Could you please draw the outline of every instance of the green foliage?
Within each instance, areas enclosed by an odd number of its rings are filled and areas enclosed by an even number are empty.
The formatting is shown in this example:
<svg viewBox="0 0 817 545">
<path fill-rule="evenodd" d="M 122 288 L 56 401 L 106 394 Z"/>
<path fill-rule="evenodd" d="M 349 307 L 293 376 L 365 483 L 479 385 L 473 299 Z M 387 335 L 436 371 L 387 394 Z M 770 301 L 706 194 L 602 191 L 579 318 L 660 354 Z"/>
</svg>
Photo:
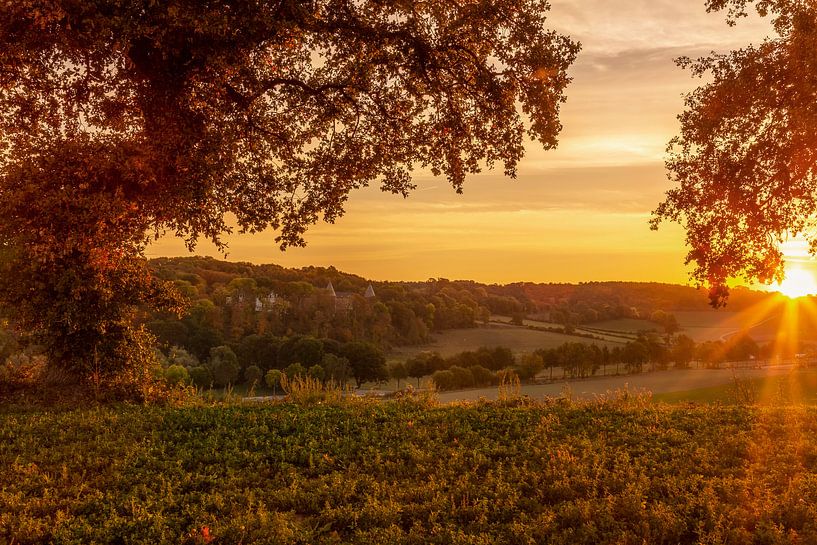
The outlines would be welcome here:
<svg viewBox="0 0 817 545">
<path fill-rule="evenodd" d="M 348 380 L 352 377 L 352 371 L 348 359 L 329 353 L 325 353 L 321 362 L 321 367 L 324 369 L 327 379 L 332 381 L 340 385 L 345 385 Z"/>
<path fill-rule="evenodd" d="M 493 385 L 496 381 L 496 375 L 486 368 L 480 365 L 476 365 L 468 368 L 472 375 L 475 386 L 488 386 Z"/>
<path fill-rule="evenodd" d="M 413 189 L 412 170 L 422 164 L 460 190 L 466 177 L 498 162 L 509 177 L 516 174 L 526 132 L 548 150 L 557 146 L 559 111 L 579 45 L 546 25 L 549 4 L 543 1 L 492 0 L 486 7 L 413 1 L 406 4 L 344 0 L 307 7 L 250 2 L 213 6 L 185 0 L 134 3 L 85 0 L 58 3 L 23 0 L 4 3 L 0 24 L 3 51 L 0 60 L 0 249 L 15 254 L 0 267 L 0 300 L 15 310 L 17 321 L 44 341 L 53 363 L 98 386 L 112 381 L 121 386 L 146 374 L 148 344 L 132 327 L 139 306 L 179 310 L 178 292 L 145 269 L 143 255 L 151 235 L 170 230 L 191 245 L 202 236 L 220 247 L 232 216 L 244 230 L 277 229 L 281 246 L 304 244 L 304 231 L 321 218 L 330 222 L 341 215 L 350 190 L 380 182 L 383 190 L 406 195 Z M 201 358 L 221 342 L 212 338 L 213 327 L 189 333 L 185 347 Z M 176 283 L 190 298 L 200 293 L 196 276 Z M 255 289 L 257 283 L 236 281 L 231 289 Z M 244 333 L 239 315 L 229 333 Z M 459 313 L 473 320 L 474 306 Z M 423 337 L 419 326 L 411 337 Z M 319 359 L 301 359 L 309 366 Z"/>
<path fill-rule="evenodd" d="M 400 385 L 400 381 L 406 379 L 408 376 L 408 371 L 405 362 L 394 362 L 388 366 L 388 370 L 389 376 L 393 379 L 397 381 L 397 386 L 399 390 Z"/>
<path fill-rule="evenodd" d="M 544 362 L 540 354 L 524 354 L 518 359 L 518 363 L 516 367 L 518 373 L 521 379 L 529 380 L 535 378 L 538 373 L 544 369 Z"/>
<path fill-rule="evenodd" d="M 264 378 L 264 374 L 261 368 L 255 365 L 251 365 L 245 369 L 243 374 L 245 382 L 250 385 L 257 384 Z"/>
<path fill-rule="evenodd" d="M 385 364 L 385 357 L 380 349 L 376 346 L 370 343 L 360 342 L 351 342 L 343 346 L 343 356 L 348 360 L 352 370 L 352 375 L 356 382 L 358 389 L 365 382 L 380 382 L 388 379 L 388 371 Z"/>
<path fill-rule="evenodd" d="M 297 377 L 301 377 L 302 378 L 307 376 L 307 370 L 301 363 L 297 362 L 290 365 L 284 370 L 284 373 L 289 379 L 293 379 Z"/>
<path fill-rule="evenodd" d="M 321 365 L 316 364 L 312 366 L 307 370 L 307 376 L 318 381 L 322 382 L 326 380 L 326 373 L 324 369 Z"/>
<path fill-rule="evenodd" d="M 266 386 L 274 391 L 275 391 L 281 387 L 281 381 L 283 374 L 280 370 L 272 369 L 266 373 L 264 378 Z"/>
<path fill-rule="evenodd" d="M 180 365 L 186 368 L 191 368 L 199 365 L 198 359 L 184 349 L 174 345 L 171 349 L 167 357 L 168 362 L 172 365 Z"/>
<path fill-rule="evenodd" d="M 199 388 L 210 388 L 214 383 L 214 378 L 210 369 L 205 366 L 197 366 L 190 369 L 189 372 L 190 378 L 193 385 Z"/>
<path fill-rule="evenodd" d="M 592 545 L 612 543 L 809 543 L 817 539 L 817 487 L 814 461 L 817 456 L 817 410 L 810 408 L 684 407 L 636 407 L 622 401 L 576 406 L 509 403 L 435 407 L 407 402 L 253 406 L 175 408 L 128 406 L 60 411 L 5 408 L 0 416 L 0 540 L 11 543 L 93 543 L 176 544 L 207 533 L 217 543 L 408 544 L 417 543 L 551 543 L 557 545 Z"/>
<path fill-rule="evenodd" d="M 191 378 L 187 369 L 181 365 L 173 364 L 164 369 L 164 378 L 167 383 L 172 386 L 182 385 L 186 385 L 191 382 Z"/>
<path fill-rule="evenodd" d="M 456 376 L 451 370 L 440 370 L 435 372 L 431 375 L 431 379 L 437 389 L 443 391 L 456 389 L 457 387 Z"/>
<path fill-rule="evenodd" d="M 213 375 L 213 381 L 216 386 L 223 387 L 235 383 L 239 376 L 240 372 L 240 368 L 237 357 L 233 351 L 227 346 L 220 346 L 211 349 L 208 366 Z"/>
</svg>

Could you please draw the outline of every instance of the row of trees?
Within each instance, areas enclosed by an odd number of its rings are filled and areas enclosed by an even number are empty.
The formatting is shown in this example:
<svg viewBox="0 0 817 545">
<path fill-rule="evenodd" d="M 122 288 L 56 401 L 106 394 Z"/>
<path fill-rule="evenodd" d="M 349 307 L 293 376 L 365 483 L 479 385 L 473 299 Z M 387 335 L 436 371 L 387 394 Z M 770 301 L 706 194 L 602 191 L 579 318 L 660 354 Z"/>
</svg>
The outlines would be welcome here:
<svg viewBox="0 0 817 545">
<path fill-rule="evenodd" d="M 362 342 L 339 343 L 333 340 L 322 340 L 309 337 L 294 337 L 285 339 L 276 339 L 275 343 L 261 345 L 259 352 L 254 350 L 260 346 L 247 343 L 238 346 L 238 350 L 226 345 L 212 348 L 206 359 L 202 360 L 180 347 L 173 347 L 166 355 L 160 354 L 166 380 L 172 383 L 191 383 L 199 387 L 221 387 L 237 384 L 258 384 L 271 370 L 280 371 L 291 378 L 308 376 L 323 381 L 333 381 L 342 385 L 353 379 L 359 388 L 365 382 L 378 382 L 387 380 L 389 375 L 384 354 L 375 344 Z"/>
</svg>

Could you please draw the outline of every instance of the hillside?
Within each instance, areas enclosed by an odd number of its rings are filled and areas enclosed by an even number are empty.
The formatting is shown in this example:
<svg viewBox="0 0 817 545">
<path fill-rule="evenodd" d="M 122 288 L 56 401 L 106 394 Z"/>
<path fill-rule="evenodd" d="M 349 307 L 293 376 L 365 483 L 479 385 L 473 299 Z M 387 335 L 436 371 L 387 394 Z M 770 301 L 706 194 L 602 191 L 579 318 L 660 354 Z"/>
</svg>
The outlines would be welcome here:
<svg viewBox="0 0 817 545">
<path fill-rule="evenodd" d="M 190 257 L 154 259 L 149 263 L 159 276 L 174 283 L 192 303 L 191 310 L 182 321 L 160 316 L 146 319 L 150 328 L 166 346 L 182 346 L 203 359 L 214 346 L 238 342 L 250 334 L 267 334 L 281 336 L 306 335 L 346 342 L 353 340 L 370 341 L 385 347 L 427 344 L 435 332 L 474 327 L 489 320 L 492 315 L 513 317 L 521 323 L 526 316 L 545 321 L 558 328 L 572 328 L 619 320 L 635 320 L 644 325 L 631 327 L 632 331 L 654 329 L 655 325 L 646 321 L 657 311 L 675 312 L 682 311 L 717 316 L 708 306 L 708 298 L 703 291 L 686 286 L 653 283 L 609 282 L 570 284 L 533 284 L 488 285 L 469 281 L 430 279 L 425 282 L 376 282 L 330 268 L 313 267 L 289 269 L 274 265 L 257 265 L 219 261 L 211 258 Z M 763 292 L 735 288 L 729 308 L 731 312 L 749 309 L 776 296 Z"/>
</svg>

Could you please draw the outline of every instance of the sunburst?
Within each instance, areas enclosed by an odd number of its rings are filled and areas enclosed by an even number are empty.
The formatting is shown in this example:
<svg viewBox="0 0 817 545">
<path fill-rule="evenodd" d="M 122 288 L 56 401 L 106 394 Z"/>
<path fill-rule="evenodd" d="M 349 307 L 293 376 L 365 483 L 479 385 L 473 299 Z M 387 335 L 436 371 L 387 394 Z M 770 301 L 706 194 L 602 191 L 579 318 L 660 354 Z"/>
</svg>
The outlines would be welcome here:
<svg viewBox="0 0 817 545">
<path fill-rule="evenodd" d="M 784 280 L 772 288 L 791 298 L 797 298 L 809 295 L 817 294 L 817 280 L 812 272 L 802 268 L 796 267 L 791 267 L 786 273 Z"/>
</svg>

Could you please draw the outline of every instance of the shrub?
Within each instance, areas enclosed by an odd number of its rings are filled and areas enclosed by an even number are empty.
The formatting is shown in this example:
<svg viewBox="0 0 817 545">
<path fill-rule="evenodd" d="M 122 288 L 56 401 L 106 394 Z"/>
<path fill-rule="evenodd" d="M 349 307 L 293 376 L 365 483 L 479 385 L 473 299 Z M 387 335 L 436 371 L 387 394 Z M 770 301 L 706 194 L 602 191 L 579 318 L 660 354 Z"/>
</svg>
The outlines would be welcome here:
<svg viewBox="0 0 817 545">
<path fill-rule="evenodd" d="M 210 388 L 213 384 L 213 376 L 211 370 L 204 366 L 197 366 L 189 369 L 189 375 L 192 383 L 197 387 L 204 388 Z"/>
<path fill-rule="evenodd" d="M 469 367 L 475 386 L 489 386 L 494 384 L 497 376 L 488 369 L 480 365 Z"/>
<path fill-rule="evenodd" d="M 184 384 L 189 384 L 191 378 L 189 373 L 185 367 L 177 364 L 174 364 L 167 367 L 164 371 L 164 379 L 167 384 L 174 386 Z"/>
<path fill-rule="evenodd" d="M 473 375 L 469 369 L 457 366 L 453 366 L 448 370 L 453 374 L 454 380 L 454 388 L 469 388 L 474 386 L 474 379 Z"/>
<path fill-rule="evenodd" d="M 437 389 L 442 390 L 451 390 L 456 387 L 455 382 L 456 379 L 454 374 L 449 370 L 435 371 L 432 376 L 432 380 Z"/>
<path fill-rule="evenodd" d="M 199 360 L 193 355 L 183 348 L 175 346 L 170 349 L 167 359 L 170 365 L 180 365 L 186 368 L 191 368 L 199 365 Z"/>
</svg>

